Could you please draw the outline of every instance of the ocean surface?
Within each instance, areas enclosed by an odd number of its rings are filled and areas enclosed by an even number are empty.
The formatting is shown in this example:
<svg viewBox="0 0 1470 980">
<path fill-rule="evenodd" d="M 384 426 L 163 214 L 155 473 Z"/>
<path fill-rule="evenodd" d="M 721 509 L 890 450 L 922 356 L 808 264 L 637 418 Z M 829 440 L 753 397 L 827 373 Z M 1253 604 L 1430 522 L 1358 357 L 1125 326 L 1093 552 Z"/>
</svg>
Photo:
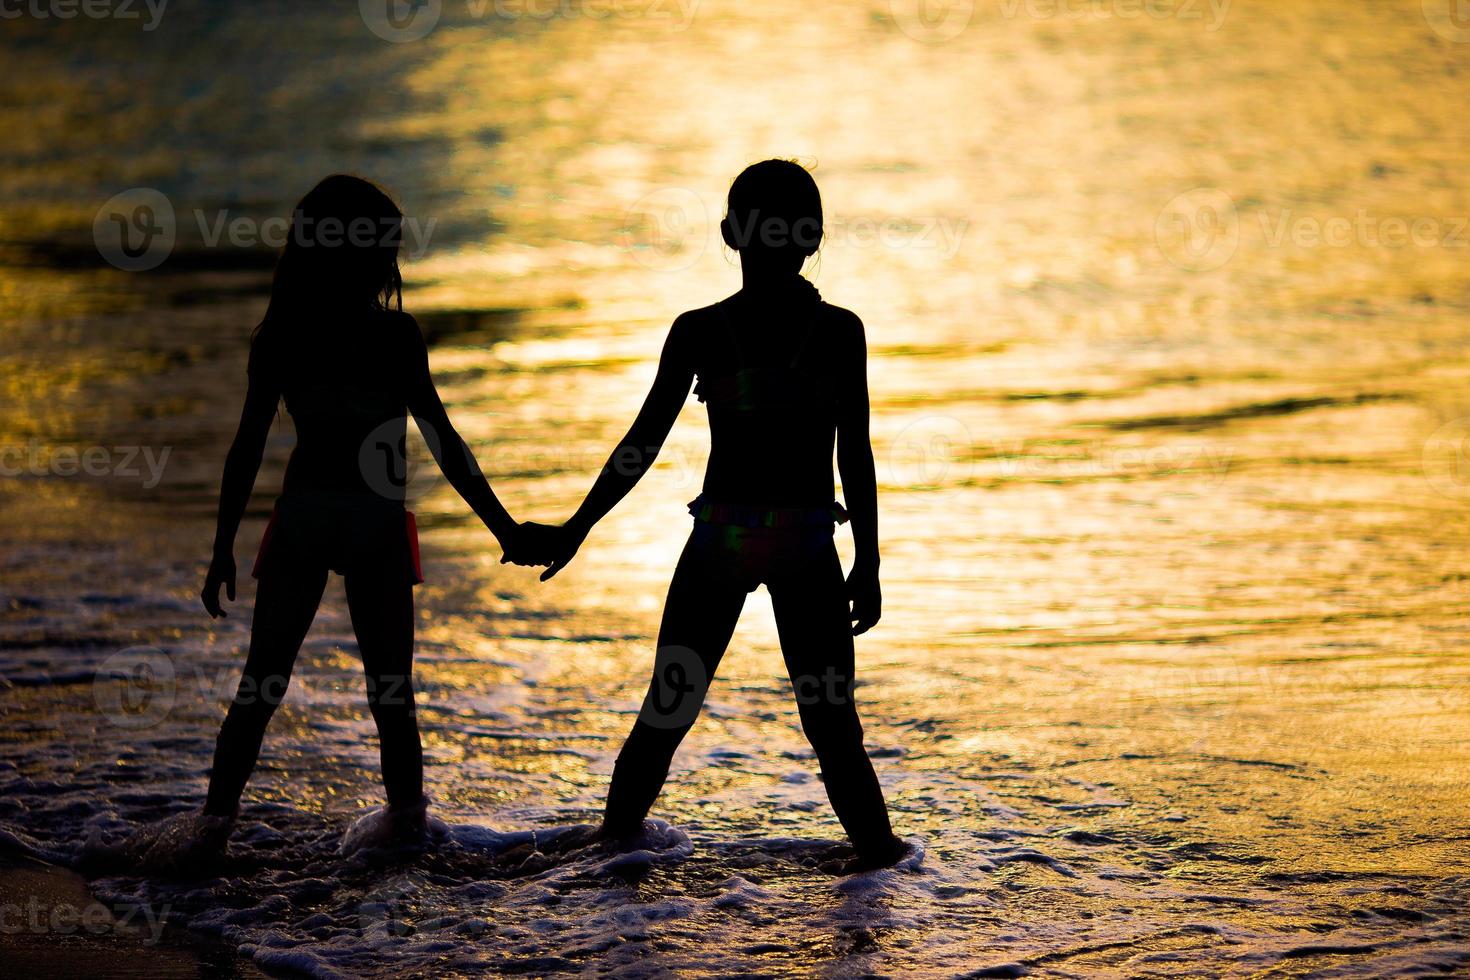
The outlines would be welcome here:
<svg viewBox="0 0 1470 980">
<path fill-rule="evenodd" d="M 411 218 L 405 302 L 426 330 L 445 402 L 515 515 L 549 522 L 568 516 L 642 400 L 669 321 L 738 289 L 738 267 L 716 230 L 728 181 L 750 161 L 789 156 L 812 166 L 825 196 L 830 239 L 808 273 L 826 297 L 866 319 L 883 523 L 886 617 L 859 645 L 861 712 L 898 830 L 922 852 L 902 868 L 843 880 L 816 868 L 841 835 L 796 718 L 766 597 L 755 596 L 639 852 L 523 862 L 527 843 L 596 817 L 618 746 L 642 699 L 661 602 L 708 449 L 702 410 L 692 400 L 656 470 L 597 530 L 573 565 L 550 584 L 500 562 L 494 541 L 427 465 L 412 483 L 430 581 L 418 589 L 420 716 L 439 839 L 425 856 L 388 862 L 340 852 L 344 831 L 380 800 L 376 743 L 339 582 L 333 584 L 269 734 L 225 875 L 190 883 L 109 873 L 92 883 L 104 902 L 155 909 L 177 928 L 216 937 L 265 970 L 328 977 L 581 972 L 630 976 L 1437 976 L 1470 969 L 1470 349 L 1470 25 L 1437 0 L 1168 2 L 672 0 L 432 3 L 379 19 L 372 4 L 173 3 L 156 18 L 23 15 L 0 24 L 0 465 L 0 851 L 73 864 L 94 844 L 201 803 L 214 737 L 243 658 L 254 586 L 245 576 L 292 441 L 288 418 L 277 427 L 238 548 L 242 592 L 228 619 L 212 624 L 198 605 L 222 460 L 239 411 L 248 335 L 264 309 L 274 225 L 321 175 L 352 170 L 392 188 Z"/>
</svg>

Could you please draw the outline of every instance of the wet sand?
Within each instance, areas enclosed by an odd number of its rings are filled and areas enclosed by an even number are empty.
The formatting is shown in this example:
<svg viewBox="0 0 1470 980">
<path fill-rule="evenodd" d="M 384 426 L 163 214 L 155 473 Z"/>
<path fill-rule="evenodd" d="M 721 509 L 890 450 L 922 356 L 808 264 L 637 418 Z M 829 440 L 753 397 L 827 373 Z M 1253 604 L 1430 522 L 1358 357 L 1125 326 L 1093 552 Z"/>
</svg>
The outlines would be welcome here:
<svg viewBox="0 0 1470 980">
<path fill-rule="evenodd" d="M 265 976 L 248 961 L 238 957 L 233 948 L 175 930 L 169 935 L 132 908 L 109 906 L 99 902 L 88 889 L 85 879 L 73 871 L 36 861 L 10 857 L 0 868 L 0 906 L 7 916 L 0 934 L 0 962 L 9 976 L 155 977 L 160 978 L 248 978 Z"/>
</svg>

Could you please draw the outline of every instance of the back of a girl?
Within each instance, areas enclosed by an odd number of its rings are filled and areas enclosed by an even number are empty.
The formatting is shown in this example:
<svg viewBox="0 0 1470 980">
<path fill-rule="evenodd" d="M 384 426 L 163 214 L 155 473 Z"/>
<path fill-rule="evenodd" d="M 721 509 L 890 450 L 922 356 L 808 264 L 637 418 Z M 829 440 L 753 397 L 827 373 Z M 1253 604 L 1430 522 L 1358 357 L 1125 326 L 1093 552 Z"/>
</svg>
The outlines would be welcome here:
<svg viewBox="0 0 1470 980">
<path fill-rule="evenodd" d="M 367 683 L 368 703 L 378 731 L 387 805 L 376 825 L 387 837 L 413 839 L 422 834 L 427 820 L 412 673 L 414 630 L 413 586 L 423 580 L 413 516 L 404 508 L 403 447 L 408 415 L 412 414 L 448 480 L 506 547 L 518 532 L 450 421 L 430 375 L 426 344 L 413 318 L 402 312 L 402 281 L 398 261 L 403 215 L 387 193 L 362 178 L 336 174 L 323 180 L 297 204 L 275 274 L 267 311 L 252 338 L 240 425 L 225 462 L 213 555 L 200 597 L 212 617 L 224 616 L 219 591 L 236 598 L 235 538 L 251 496 L 268 437 L 283 402 L 297 435 L 277 501 L 252 565 L 258 583 L 249 647 L 241 680 L 220 731 L 204 806 L 137 833 L 127 848 L 144 865 L 184 867 L 222 851 L 273 714 L 285 696 L 297 654 L 318 609 L 330 574 L 341 574 Z"/>
</svg>

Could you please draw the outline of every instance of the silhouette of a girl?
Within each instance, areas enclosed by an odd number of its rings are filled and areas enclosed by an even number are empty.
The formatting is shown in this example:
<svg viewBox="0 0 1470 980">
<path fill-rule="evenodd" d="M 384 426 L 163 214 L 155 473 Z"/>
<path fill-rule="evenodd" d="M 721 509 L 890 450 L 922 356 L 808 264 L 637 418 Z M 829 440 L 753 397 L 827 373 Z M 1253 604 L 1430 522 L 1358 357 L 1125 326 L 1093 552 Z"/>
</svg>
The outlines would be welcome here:
<svg viewBox="0 0 1470 980">
<path fill-rule="evenodd" d="M 881 608 L 875 467 L 870 443 L 865 330 L 856 314 L 827 304 L 799 273 L 822 239 L 823 219 L 819 190 L 807 170 L 792 162 L 772 160 L 750 166 L 732 183 L 722 237 L 741 257 L 743 286 L 737 294 L 712 306 L 683 314 L 673 323 L 652 388 L 636 419 L 574 517 L 564 527 L 529 529 L 527 551 L 553 563 L 543 578 L 556 574 L 574 555 L 592 527 L 624 497 L 653 463 L 696 379 L 695 392 L 709 409 L 712 449 L 701 496 L 689 506 L 696 522 L 668 590 L 651 688 L 616 764 L 599 836 L 616 839 L 635 835 L 666 780 L 673 753 L 694 722 L 749 592 L 764 583 L 770 593 L 805 735 L 816 752 L 831 802 L 858 854 L 849 870 L 891 864 L 908 850 L 891 828 L 880 786 L 865 750 L 854 698 L 854 638 L 877 623 Z M 833 539 L 834 525 L 848 516 L 834 500 L 833 441 L 856 540 L 856 565 L 845 582 Z"/>
<path fill-rule="evenodd" d="M 415 527 L 404 503 L 403 445 L 409 412 L 413 414 L 446 478 L 506 548 L 518 532 L 449 420 L 429 371 L 426 343 L 414 319 L 403 312 L 398 257 L 404 216 L 386 193 L 364 179 L 337 174 L 323 180 L 300 201 L 276 269 L 268 309 L 253 337 L 243 415 L 225 463 L 213 556 L 200 597 L 211 616 L 221 617 L 220 589 L 235 599 L 234 540 L 261 464 L 266 438 L 283 398 L 298 436 L 253 574 L 259 579 L 249 651 L 237 692 L 219 733 L 204 814 L 166 831 L 148 846 L 222 849 L 273 713 L 284 697 L 296 656 L 317 611 L 330 570 L 341 574 L 366 676 L 369 707 L 377 727 L 390 830 L 421 833 L 426 820 L 421 751 L 411 674 L 414 636 L 413 586 L 420 581 Z"/>
</svg>

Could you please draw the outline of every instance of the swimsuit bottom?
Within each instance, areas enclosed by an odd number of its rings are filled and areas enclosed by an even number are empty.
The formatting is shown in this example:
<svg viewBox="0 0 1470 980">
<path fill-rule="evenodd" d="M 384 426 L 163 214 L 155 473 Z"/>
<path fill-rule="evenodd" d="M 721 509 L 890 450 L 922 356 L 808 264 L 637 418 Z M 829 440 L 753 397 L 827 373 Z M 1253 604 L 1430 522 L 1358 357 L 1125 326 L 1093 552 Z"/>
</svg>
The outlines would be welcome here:
<svg viewBox="0 0 1470 980">
<path fill-rule="evenodd" d="M 400 504 L 371 494 L 316 491 L 288 493 L 279 498 L 262 539 L 252 574 L 256 578 L 283 571 L 308 570 L 324 567 L 343 576 L 399 570 L 415 585 L 423 582 L 415 517 Z"/>
<path fill-rule="evenodd" d="M 769 589 L 814 573 L 835 559 L 833 536 L 836 525 L 847 521 L 848 515 L 840 503 L 818 508 L 766 508 L 709 502 L 702 495 L 688 505 L 695 521 L 688 552 L 708 573 L 750 592 L 765 583 Z"/>
</svg>

